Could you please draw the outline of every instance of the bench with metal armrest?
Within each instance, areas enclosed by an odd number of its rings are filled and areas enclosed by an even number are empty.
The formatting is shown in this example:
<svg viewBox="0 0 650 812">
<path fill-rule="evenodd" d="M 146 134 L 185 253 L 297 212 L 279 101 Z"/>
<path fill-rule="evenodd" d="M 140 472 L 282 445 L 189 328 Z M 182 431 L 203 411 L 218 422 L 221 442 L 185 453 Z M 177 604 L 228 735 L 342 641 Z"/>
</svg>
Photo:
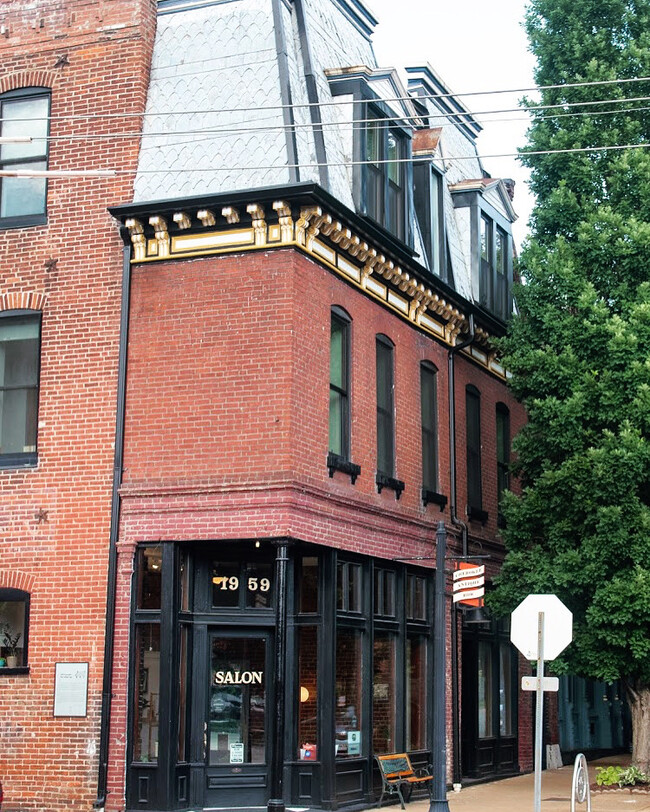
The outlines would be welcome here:
<svg viewBox="0 0 650 812">
<path fill-rule="evenodd" d="M 375 756 L 382 779 L 382 791 L 379 803 L 380 807 L 385 795 L 390 796 L 396 793 L 400 800 L 401 808 L 405 809 L 404 789 L 407 789 L 407 802 L 415 785 L 424 785 L 430 795 L 431 789 L 431 784 L 433 777 L 427 768 L 419 768 L 414 771 L 407 752 Z"/>
</svg>

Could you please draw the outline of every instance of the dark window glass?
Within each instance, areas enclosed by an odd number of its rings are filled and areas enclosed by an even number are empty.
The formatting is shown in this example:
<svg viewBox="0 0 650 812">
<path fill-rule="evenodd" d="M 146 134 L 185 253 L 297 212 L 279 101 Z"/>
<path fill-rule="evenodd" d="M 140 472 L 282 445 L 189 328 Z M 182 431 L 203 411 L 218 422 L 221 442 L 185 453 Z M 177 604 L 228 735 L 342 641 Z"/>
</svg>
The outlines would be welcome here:
<svg viewBox="0 0 650 812">
<path fill-rule="evenodd" d="M 360 565 L 343 561 L 339 561 L 337 565 L 337 610 L 345 612 L 353 612 L 357 613 L 361 611 L 362 579 L 362 569 Z"/>
<path fill-rule="evenodd" d="M 159 731 L 160 664 L 160 625 L 156 623 L 142 623 L 135 626 L 135 667 L 136 688 L 134 695 L 135 705 L 133 709 L 134 730 L 134 761 L 143 762 L 158 761 Z"/>
<path fill-rule="evenodd" d="M 500 643 L 499 648 L 499 731 L 501 735 L 507 736 L 513 735 L 514 731 L 514 704 L 513 699 L 516 699 L 516 694 L 513 690 L 513 651 L 512 646 L 508 643 Z"/>
<path fill-rule="evenodd" d="M 469 385 L 466 389 L 466 429 L 467 451 L 467 481 L 468 505 L 473 508 L 482 509 L 481 453 L 480 410 L 480 395 L 477 389 Z"/>
<path fill-rule="evenodd" d="M 412 620 L 427 620 L 427 583 L 424 577 L 412 574 L 407 575 L 407 619 Z"/>
<path fill-rule="evenodd" d="M 22 314 L 0 318 L 0 463 L 35 462 L 37 429 L 39 381 L 40 343 L 40 314 Z"/>
<path fill-rule="evenodd" d="M 493 709 L 494 701 L 493 697 L 492 648 L 490 643 L 481 641 L 479 643 L 478 658 L 478 738 L 487 738 L 494 736 L 493 723 Z"/>
<path fill-rule="evenodd" d="M 0 673 L 6 669 L 19 668 L 28 665 L 27 651 L 29 616 L 29 593 L 17 589 L 7 588 L 0 590 Z"/>
<path fill-rule="evenodd" d="M 350 456 L 349 439 L 349 322 L 340 314 L 333 311 L 331 317 L 330 366 L 329 444 L 329 450 L 347 460 Z"/>
<path fill-rule="evenodd" d="M 218 561 L 213 564 L 212 587 L 212 606 L 222 608 L 239 606 L 239 600 L 241 580 L 240 566 L 239 562 L 223 561 Z"/>
<path fill-rule="evenodd" d="M 48 127 L 50 96 L 48 91 L 27 89 L 23 91 L 13 91 L 0 98 L 0 134 L 3 138 L 27 136 L 33 139 L 28 143 L 4 143 L 0 145 L 0 170 L 24 169 L 31 170 L 46 170 L 48 158 Z M 23 219 L 46 214 L 46 179 L 41 178 L 0 177 L 0 222 L 10 218 Z"/>
<path fill-rule="evenodd" d="M 374 571 L 374 611 L 376 615 L 388 617 L 395 617 L 395 590 L 396 588 L 395 575 L 394 571 L 377 568 Z"/>
<path fill-rule="evenodd" d="M 179 688 L 178 701 L 178 737 L 177 758 L 180 763 L 186 760 L 187 728 L 187 704 L 188 682 L 188 642 L 189 630 L 187 626 L 183 625 L 180 629 L 179 664 L 178 684 Z"/>
<path fill-rule="evenodd" d="M 299 689 L 298 732 L 299 758 L 303 760 L 317 760 L 318 724 L 318 653 L 317 626 L 303 626 L 298 629 L 299 663 Z"/>
<path fill-rule="evenodd" d="M 376 113 L 369 109 L 368 116 L 370 120 L 366 127 L 366 193 L 365 208 L 367 214 L 400 239 L 405 239 L 405 167 L 404 160 L 407 154 L 406 139 L 400 131 L 391 127 L 388 119 L 375 117 Z"/>
<path fill-rule="evenodd" d="M 498 403 L 496 413 L 497 443 L 497 485 L 498 503 L 501 504 L 502 497 L 504 492 L 509 489 L 510 434 L 510 418 L 509 411 L 506 406 Z"/>
<path fill-rule="evenodd" d="M 319 579 L 319 559 L 314 556 L 303 556 L 301 564 L 299 587 L 299 611 L 302 613 L 314 613 L 318 611 Z"/>
<path fill-rule="evenodd" d="M 387 753 L 394 752 L 396 747 L 396 639 L 394 635 L 382 632 L 376 632 L 374 637 L 373 650 L 373 721 L 372 730 L 373 752 L 378 753 Z"/>
<path fill-rule="evenodd" d="M 432 365 L 425 363 L 420 367 L 421 389 L 421 416 L 422 438 L 422 484 L 425 489 L 436 492 L 438 491 L 437 429 L 437 383 L 436 370 Z"/>
<path fill-rule="evenodd" d="M 138 561 L 137 602 L 137 609 L 161 610 L 162 551 L 162 547 L 156 547 L 139 548 Z"/>
<path fill-rule="evenodd" d="M 428 162 L 413 163 L 414 204 L 426 255 L 428 259 L 430 270 L 447 281 L 443 259 L 442 248 L 444 236 L 444 220 L 442 212 L 442 184 L 441 177 Z"/>
<path fill-rule="evenodd" d="M 215 561 L 213 565 L 212 578 L 212 607 L 217 608 L 247 608 L 270 609 L 273 605 L 273 566 L 272 562 L 257 561 L 243 564 L 233 561 Z"/>
<path fill-rule="evenodd" d="M 426 748 L 427 736 L 426 722 L 427 718 L 427 639 L 422 636 L 408 637 L 406 644 L 406 750 L 417 750 Z"/>
<path fill-rule="evenodd" d="M 336 726 L 335 743 L 335 754 L 337 758 L 363 756 L 361 736 L 362 719 L 361 715 L 362 709 L 363 664 L 362 657 L 362 632 L 355 630 L 341 628 L 336 631 L 336 674 L 335 685 L 336 697 L 335 722 Z"/>
<path fill-rule="evenodd" d="M 485 216 L 481 216 L 480 225 L 480 269 L 479 286 L 480 304 L 486 307 L 490 308 L 493 300 L 493 282 L 492 278 L 493 264 L 493 260 L 492 221 Z"/>
<path fill-rule="evenodd" d="M 393 402 L 394 394 L 393 371 L 393 345 L 386 337 L 378 336 L 376 342 L 376 379 L 377 401 L 377 468 L 379 472 L 392 477 L 394 476 L 394 407 Z"/>
</svg>

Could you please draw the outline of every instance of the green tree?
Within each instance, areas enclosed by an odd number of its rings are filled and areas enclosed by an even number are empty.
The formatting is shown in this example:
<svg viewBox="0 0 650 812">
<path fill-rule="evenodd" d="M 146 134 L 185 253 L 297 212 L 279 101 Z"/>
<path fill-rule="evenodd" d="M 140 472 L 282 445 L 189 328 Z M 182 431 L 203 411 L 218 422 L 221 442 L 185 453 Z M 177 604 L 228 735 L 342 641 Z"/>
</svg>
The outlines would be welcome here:
<svg viewBox="0 0 650 812">
<path fill-rule="evenodd" d="M 526 157 L 538 201 L 531 221 L 532 236 L 522 252 L 521 271 L 524 282 L 517 291 L 518 313 L 502 346 L 514 393 L 527 408 L 528 423 L 516 439 L 514 472 L 520 477 L 521 494 L 507 494 L 504 502 L 506 558 L 490 603 L 497 613 L 510 612 L 527 593 L 556 593 L 574 613 L 574 641 L 554 668 L 601 680 L 623 679 L 632 713 L 634 762 L 648 772 L 650 763 L 650 153 L 642 148 Z M 532 0 L 527 17 L 528 36 L 538 63 L 536 80 L 545 85 L 650 75 L 650 0 Z M 650 143 L 650 118 L 647 103 L 630 99 L 650 94 L 650 82 L 542 91 L 542 104 L 561 104 L 619 97 L 629 99 L 624 104 L 562 109 L 582 114 L 549 119 L 549 111 L 536 110 L 529 134 L 529 150 Z"/>
</svg>

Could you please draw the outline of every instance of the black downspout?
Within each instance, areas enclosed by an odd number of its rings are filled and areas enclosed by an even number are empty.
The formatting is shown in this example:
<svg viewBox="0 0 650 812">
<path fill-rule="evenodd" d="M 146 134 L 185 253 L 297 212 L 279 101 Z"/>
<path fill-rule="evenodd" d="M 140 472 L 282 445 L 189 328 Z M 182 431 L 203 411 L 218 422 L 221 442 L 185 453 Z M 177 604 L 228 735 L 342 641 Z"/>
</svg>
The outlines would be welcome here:
<svg viewBox="0 0 650 812">
<path fill-rule="evenodd" d="M 119 531 L 120 507 L 120 499 L 119 492 L 122 480 L 123 464 L 126 375 L 130 297 L 131 269 L 131 245 L 125 245 L 123 252 L 122 292 L 121 303 L 115 440 L 109 549 L 106 618 L 101 718 L 97 799 L 92 806 L 99 809 L 105 807 L 107 792 L 107 778 L 113 667 L 115 606 L 117 563 L 117 543 Z"/>
<path fill-rule="evenodd" d="M 453 526 L 461 528 L 462 550 L 462 556 L 468 556 L 468 525 L 457 517 L 456 466 L 456 432 L 455 409 L 455 355 L 474 341 L 475 333 L 474 316 L 470 313 L 469 320 L 469 331 L 467 337 L 461 342 L 450 348 L 448 354 L 449 419 L 450 469 L 450 517 Z M 451 617 L 452 675 L 452 731 L 453 753 L 453 784 L 460 784 L 462 771 L 460 748 L 458 664 L 458 615 L 457 604 L 453 604 Z"/>
</svg>

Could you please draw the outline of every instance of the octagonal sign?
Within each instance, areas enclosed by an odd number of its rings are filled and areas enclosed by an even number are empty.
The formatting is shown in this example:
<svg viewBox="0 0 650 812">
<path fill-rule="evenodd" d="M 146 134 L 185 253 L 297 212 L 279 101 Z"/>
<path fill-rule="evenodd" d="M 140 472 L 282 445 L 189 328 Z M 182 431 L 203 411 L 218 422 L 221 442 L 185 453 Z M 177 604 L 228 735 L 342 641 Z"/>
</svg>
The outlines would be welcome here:
<svg viewBox="0 0 650 812">
<path fill-rule="evenodd" d="M 543 660 L 553 660 L 568 646 L 572 639 L 572 612 L 554 595 L 550 594 L 528 595 L 511 614 L 511 641 L 528 660 L 538 660 L 538 613 L 544 612 L 544 627 Z"/>
</svg>

